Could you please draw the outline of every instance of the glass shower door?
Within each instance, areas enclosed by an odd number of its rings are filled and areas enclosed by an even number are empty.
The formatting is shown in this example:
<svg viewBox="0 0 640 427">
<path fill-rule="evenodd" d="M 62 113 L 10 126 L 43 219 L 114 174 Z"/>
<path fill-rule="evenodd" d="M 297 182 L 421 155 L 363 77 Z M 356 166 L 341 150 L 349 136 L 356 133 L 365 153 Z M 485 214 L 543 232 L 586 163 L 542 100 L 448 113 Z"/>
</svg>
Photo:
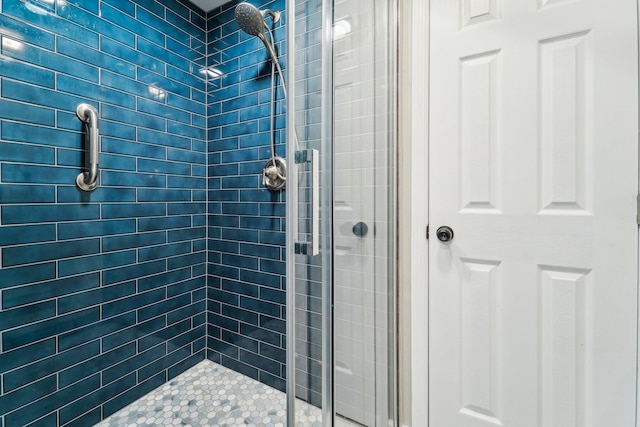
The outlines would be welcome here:
<svg viewBox="0 0 640 427">
<path fill-rule="evenodd" d="M 288 100 L 287 155 L 289 162 L 287 189 L 287 350 L 287 385 L 289 425 L 332 426 L 332 316 L 331 312 L 332 294 L 332 195 L 333 161 L 332 142 L 331 21 L 332 1 L 312 1 L 290 0 L 288 4 L 289 16 L 293 17 L 288 23 L 289 81 L 293 82 Z"/>
<path fill-rule="evenodd" d="M 294 19 L 288 23 L 289 80 L 294 82 L 287 107 L 289 175 L 287 186 L 287 267 L 288 312 L 287 321 L 289 425 L 330 426 L 396 426 L 396 390 L 395 209 L 395 104 L 396 0 L 290 0 L 288 6 Z"/>
</svg>

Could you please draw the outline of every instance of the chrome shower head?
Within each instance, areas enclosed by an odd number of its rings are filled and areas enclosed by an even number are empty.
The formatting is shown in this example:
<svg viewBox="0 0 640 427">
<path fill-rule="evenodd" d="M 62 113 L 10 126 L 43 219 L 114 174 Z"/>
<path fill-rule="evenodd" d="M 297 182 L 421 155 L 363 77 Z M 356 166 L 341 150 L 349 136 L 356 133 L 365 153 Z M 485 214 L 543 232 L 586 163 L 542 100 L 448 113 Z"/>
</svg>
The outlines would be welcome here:
<svg viewBox="0 0 640 427">
<path fill-rule="evenodd" d="M 251 4 L 244 2 L 237 4 L 235 11 L 235 19 L 242 30 L 246 33 L 253 36 L 257 36 L 264 39 L 264 29 L 265 23 L 263 14 L 258 8 Z"/>
</svg>

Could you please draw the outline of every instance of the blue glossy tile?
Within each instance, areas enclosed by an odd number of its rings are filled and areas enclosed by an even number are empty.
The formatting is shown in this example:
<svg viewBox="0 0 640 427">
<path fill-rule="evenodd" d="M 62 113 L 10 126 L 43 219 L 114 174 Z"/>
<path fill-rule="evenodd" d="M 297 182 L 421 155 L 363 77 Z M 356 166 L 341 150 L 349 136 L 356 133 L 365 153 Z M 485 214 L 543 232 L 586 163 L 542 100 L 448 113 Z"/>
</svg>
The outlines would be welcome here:
<svg viewBox="0 0 640 427">
<path fill-rule="evenodd" d="M 278 319 L 272 317 L 261 315 L 259 321 L 259 325 L 263 328 L 269 329 L 275 332 L 284 334 L 286 331 L 286 324 L 284 320 Z M 322 326 L 321 319 L 319 315 L 313 323 L 308 323 L 314 328 L 319 330 Z"/>
<path fill-rule="evenodd" d="M 167 159 L 177 161 L 189 163 L 202 164 L 204 165 L 206 162 L 206 157 L 204 153 L 195 152 L 193 151 L 174 149 L 171 148 L 167 150 Z"/>
<path fill-rule="evenodd" d="M 286 303 L 286 293 L 285 291 L 268 288 L 260 288 L 260 298 L 265 301 L 270 301 L 284 306 Z"/>
<path fill-rule="evenodd" d="M 72 351 L 64 351 L 46 359 L 40 360 L 35 363 L 29 365 L 5 374 L 4 379 L 4 391 L 8 392 L 44 377 L 48 376 L 54 373 L 91 357 L 97 356 L 100 352 L 100 346 L 99 341 L 93 341 L 76 348 Z"/>
<path fill-rule="evenodd" d="M 77 292 L 80 292 L 96 288 L 100 286 L 100 277 L 98 272 L 91 273 L 73 277 L 46 281 L 41 283 L 4 290 L 3 295 L 2 307 L 6 309 L 22 305 L 28 304 Z"/>
<path fill-rule="evenodd" d="M 173 106 L 179 109 L 188 111 L 192 113 L 197 113 L 203 116 L 205 113 L 203 101 L 196 100 L 176 95 L 177 96 L 172 96 L 167 99 L 167 105 Z M 192 86 L 191 90 L 198 93 L 201 92 Z"/>
<path fill-rule="evenodd" d="M 240 280 L 244 281 L 274 288 L 280 288 L 280 276 L 271 274 L 256 272 L 257 271 L 242 270 L 240 276 Z"/>
<path fill-rule="evenodd" d="M 190 123 L 191 114 L 187 111 L 182 110 L 165 105 L 161 103 L 143 99 L 139 99 L 137 106 L 138 111 L 169 119 L 181 121 L 186 123 Z"/>
<path fill-rule="evenodd" d="M 124 140 L 103 137 L 101 143 L 101 149 L 103 153 L 106 152 L 138 157 L 146 157 L 160 159 L 166 159 L 166 148 L 154 145 L 140 143 Z"/>
<path fill-rule="evenodd" d="M 167 64 L 171 64 L 189 71 L 190 65 L 188 60 L 177 55 L 164 48 L 164 47 L 157 44 L 143 39 L 140 39 L 137 45 L 137 49 L 142 52 Z M 152 14 L 150 14 L 143 10 L 140 13 L 140 17 L 156 21 L 161 21 Z M 174 34 L 180 33 L 180 31 L 175 31 Z M 188 34 L 185 39 L 188 41 Z"/>
<path fill-rule="evenodd" d="M 94 408 L 96 409 L 91 410 L 76 418 L 72 421 L 64 425 L 67 427 L 79 427 L 92 426 L 96 424 L 101 421 L 102 417 L 101 418 L 102 411 L 100 407 Z M 95 394 L 105 389 L 104 388 L 100 388 Z M 65 407 L 65 409 L 75 405 L 73 402 L 70 406 Z M 86 407 L 82 407 L 84 408 L 80 413 L 84 412 L 86 409 Z M 126 389 L 126 385 L 122 387 Z"/>
<path fill-rule="evenodd" d="M 68 76 L 60 75 L 57 79 L 57 90 L 73 94 L 84 98 L 108 103 L 127 108 L 135 108 L 135 97 L 129 94 L 107 88 L 101 85 L 88 82 Z M 110 118 L 103 112 L 98 113 L 105 118 Z"/>
<path fill-rule="evenodd" d="M 57 317 L 31 325 L 25 326 L 4 332 L 2 339 L 3 347 L 4 351 L 13 349 L 36 341 L 41 339 L 50 337 L 84 325 L 98 321 L 100 316 L 99 308 L 91 308 L 86 310 Z"/>
<path fill-rule="evenodd" d="M 34 47 L 28 49 L 12 49 L 2 48 L 2 54 L 8 57 L 41 67 L 62 73 L 74 76 L 90 81 L 98 82 L 99 69 L 96 67 L 71 58 L 58 55 L 50 51 Z"/>
<path fill-rule="evenodd" d="M 41 7 L 34 6 L 30 7 L 27 3 L 17 0 L 4 0 L 2 10 L 3 14 L 7 14 L 29 23 L 41 29 L 45 29 L 58 34 L 64 34 L 68 37 L 81 43 L 96 47 L 98 44 L 99 38 L 97 33 L 88 30 L 82 26 L 69 21 L 58 18 L 54 13 L 44 13 Z"/>
<path fill-rule="evenodd" d="M 249 365 L 258 367 L 261 371 L 265 371 L 270 373 L 274 375 L 280 375 L 281 371 L 281 363 L 259 355 L 245 350 L 240 350 L 240 360 L 245 363 Z"/>
<path fill-rule="evenodd" d="M 204 189 L 206 186 L 206 180 L 203 178 L 192 177 L 176 176 L 167 176 L 167 187 L 170 188 L 200 189 Z"/>
<path fill-rule="evenodd" d="M 102 170 L 112 170 L 131 171 L 131 172 L 135 171 L 137 166 L 136 159 L 131 157 L 102 153 L 100 155 L 100 162 Z"/>
<path fill-rule="evenodd" d="M 135 3 L 131 1 L 127 0 L 123 1 L 113 0 L 103 0 L 103 4 L 104 3 L 108 4 L 130 16 L 133 17 L 135 16 Z"/>
<path fill-rule="evenodd" d="M 168 299 L 164 301 L 153 304 L 147 307 L 141 308 L 138 312 L 138 319 L 141 321 L 147 320 L 160 315 L 165 314 L 171 311 L 190 303 L 192 298 L 188 295 L 179 295 L 179 296 Z"/>
<path fill-rule="evenodd" d="M 157 245 L 166 243 L 166 234 L 163 230 L 158 232 L 140 233 L 127 235 L 104 237 L 102 239 L 102 251 L 107 252 L 116 251 L 126 249 L 137 248 L 147 246 Z"/>
<path fill-rule="evenodd" d="M 175 242 L 189 240 L 200 239 L 206 237 L 206 231 L 205 227 L 192 227 L 192 228 L 173 230 L 168 231 L 167 236 L 168 242 Z"/>
<path fill-rule="evenodd" d="M 286 274 L 286 263 L 283 261 L 278 261 L 266 259 L 262 259 L 260 262 L 260 271 L 276 274 L 283 276 Z"/>
<path fill-rule="evenodd" d="M 187 202 L 191 201 L 192 196 L 190 190 L 162 189 L 138 189 L 138 201 L 141 202 L 179 202 L 177 201 Z"/>
<path fill-rule="evenodd" d="M 278 217 L 260 217 L 244 216 L 240 218 L 240 227 L 246 229 L 269 230 L 280 230 L 281 219 Z"/>
<path fill-rule="evenodd" d="M 102 16 L 106 20 L 125 28 L 135 28 L 138 36 L 155 42 L 159 44 L 164 44 L 165 38 L 164 34 L 141 22 L 136 20 L 132 17 L 122 13 L 118 10 L 103 3 L 101 8 Z"/>
<path fill-rule="evenodd" d="M 242 242 L 252 242 L 257 243 L 259 239 L 259 232 L 252 230 L 228 229 L 223 229 L 222 234 L 222 238 L 226 240 L 230 240 Z"/>
<path fill-rule="evenodd" d="M 59 376 L 59 383 L 61 387 L 65 387 L 78 381 L 88 375 L 92 375 L 135 355 L 137 350 L 134 342 L 121 347 L 105 352 L 93 358 L 89 358 L 76 365 L 60 371 Z"/>
<path fill-rule="evenodd" d="M 101 183 L 106 186 L 140 187 L 166 187 L 167 176 L 160 174 L 134 173 L 126 172 L 106 171 L 102 171 L 101 176 Z"/>
<path fill-rule="evenodd" d="M 191 252 L 191 242 L 183 242 L 181 243 L 162 245 L 139 249 L 138 259 L 141 261 L 146 261 L 175 256 Z"/>
<path fill-rule="evenodd" d="M 223 253 L 222 256 L 222 263 L 225 265 L 254 270 L 258 270 L 258 258 L 239 255 Z"/>
<path fill-rule="evenodd" d="M 53 205 L 23 206 L 6 206 L 2 207 L 2 224 L 9 224 L 34 223 L 62 221 L 68 221 L 100 219 L 100 207 L 96 205 L 73 205 Z"/>
<path fill-rule="evenodd" d="M 166 17 L 167 21 L 175 25 L 176 27 L 185 29 L 190 35 L 204 39 L 205 35 L 203 31 L 192 25 L 189 25 L 190 21 L 190 15 L 189 11 L 186 7 L 177 5 L 179 6 L 167 11 Z"/>
<path fill-rule="evenodd" d="M 136 254 L 134 250 L 122 251 L 114 253 L 103 253 L 96 255 L 82 257 L 58 261 L 58 275 L 61 277 L 69 276 L 92 271 L 96 271 L 110 268 L 127 266 L 136 263 Z"/>
<path fill-rule="evenodd" d="M 2 139 L 11 141 L 26 142 L 33 144 L 38 144 L 50 146 L 63 146 L 71 148 L 79 148 L 81 140 L 78 134 L 77 138 L 70 136 L 68 131 L 64 131 L 50 128 L 31 125 L 14 122 L 3 122 L 1 130 Z M 6 84 L 3 81 L 3 88 Z M 76 104 L 74 101 L 72 104 Z"/>
<path fill-rule="evenodd" d="M 3 182 L 12 183 L 30 183 L 53 184 L 63 184 L 74 183 L 75 179 L 78 174 L 78 170 L 71 168 L 65 168 L 54 166 L 28 165 L 14 164 L 5 164 L 2 168 L 1 178 Z"/>
<path fill-rule="evenodd" d="M 166 205 L 161 203 L 147 203 L 143 204 L 106 204 L 102 205 L 102 219 L 123 218 L 135 218 L 139 217 L 162 216 L 166 215 Z"/>
<path fill-rule="evenodd" d="M 140 232 L 148 231 L 172 229 L 177 228 L 185 228 L 191 226 L 191 216 L 172 216 L 174 217 L 150 218 L 142 218 L 138 219 L 138 228 Z"/>
<path fill-rule="evenodd" d="M 164 17 L 165 12 L 165 8 L 160 4 L 153 0 L 137 0 L 136 3 L 138 6 L 143 8 L 151 12 L 160 17 Z"/>
<path fill-rule="evenodd" d="M 158 261 L 153 261 L 144 263 L 140 263 L 130 266 L 107 270 L 102 273 L 102 286 L 129 280 L 138 278 L 152 274 L 158 273 L 166 270 L 166 260 L 160 260 Z"/>
<path fill-rule="evenodd" d="M 4 310 L 0 312 L 0 329 L 4 330 L 25 324 L 36 322 L 46 319 L 51 318 L 56 315 L 55 301 L 48 301 L 8 310 Z"/>
<path fill-rule="evenodd" d="M 55 124 L 55 115 L 54 110 L 48 108 L 44 108 L 22 103 L 10 101 L 5 99 L 0 99 L 0 118 L 19 121 L 24 121 L 36 124 L 50 126 Z M 7 90 L 3 87 L 3 96 L 7 96 L 6 93 L 11 89 Z"/>
<path fill-rule="evenodd" d="M 177 66 L 167 65 L 167 77 L 187 84 L 192 87 L 204 87 L 204 75 L 197 71 L 198 67 L 194 67 L 193 73 L 191 70 L 191 63 L 183 59 L 179 63 L 173 64 Z"/>
<path fill-rule="evenodd" d="M 124 62 L 115 57 L 97 49 L 82 45 L 68 39 L 60 38 L 58 41 L 58 53 L 82 61 L 98 66 L 102 69 L 106 69 L 112 72 L 118 73 L 131 78 L 135 78 L 135 68 L 134 64 Z M 102 23 L 103 26 L 114 30 L 113 38 L 132 47 L 135 39 L 134 34 L 120 28 L 117 28 L 99 19 L 98 23 Z"/>
<path fill-rule="evenodd" d="M 153 347 L 166 341 L 170 343 L 171 338 L 188 331 L 191 327 L 191 323 L 189 319 L 182 321 L 160 330 L 139 340 L 138 345 L 140 351 Z M 172 350 L 172 346 L 168 345 L 169 354 Z M 151 371 L 156 371 L 160 369 L 155 368 Z M 163 359 L 159 359 L 155 363 Z"/>
<path fill-rule="evenodd" d="M 280 260 L 280 251 L 281 247 L 272 245 L 262 244 L 241 243 L 239 253 L 243 255 L 255 256 L 263 259 L 267 259 Z"/>
<path fill-rule="evenodd" d="M 118 379 L 130 372 L 130 368 L 137 369 L 162 357 L 166 354 L 164 345 L 159 345 L 144 351 L 142 351 L 134 357 L 103 371 L 103 380 L 105 383 L 109 383 Z"/>
<path fill-rule="evenodd" d="M 83 380 L 75 385 L 74 387 L 70 387 L 57 391 L 51 398 L 38 400 L 20 409 L 10 413 L 4 417 L 8 425 L 24 425 L 59 407 L 64 406 L 90 392 L 96 390 L 100 387 L 100 375 L 96 374 Z"/>
<path fill-rule="evenodd" d="M 0 151 L 0 161 L 7 161 L 49 164 L 53 164 L 55 157 L 55 151 L 53 148 L 29 145 L 27 144 L 15 144 L 7 142 L 2 143 L 2 151 Z"/>
<path fill-rule="evenodd" d="M 79 238 L 103 236 L 132 233 L 136 231 L 136 220 L 131 219 L 125 220 L 88 221 L 73 223 L 61 223 L 57 225 L 58 239 L 62 240 Z"/>
<path fill-rule="evenodd" d="M 56 226 L 52 224 L 46 225 L 14 226 L 8 226 L 0 227 L 0 246 L 5 246 L 29 243 L 44 242 L 56 240 Z"/>
<path fill-rule="evenodd" d="M 138 67 L 138 80 L 168 92 L 177 94 L 186 97 L 190 97 L 190 90 L 189 86 L 168 78 L 164 77 L 164 66 L 162 70 L 158 70 L 148 66 L 149 70 Z"/>
<path fill-rule="evenodd" d="M 86 239 L 79 241 L 74 241 L 50 243 L 43 243 L 31 245 L 17 246 L 5 248 L 2 252 L 3 266 L 13 266 L 21 264 L 33 263 L 77 256 L 94 254 L 99 252 L 100 248 L 100 243 L 99 239 Z"/>
<path fill-rule="evenodd" d="M 256 285 L 235 280 L 227 279 L 222 279 L 222 288 L 223 290 L 247 296 L 258 297 L 260 288 Z"/>
<path fill-rule="evenodd" d="M 126 138 L 131 139 L 135 138 L 136 132 L 136 128 L 133 126 L 127 125 L 113 121 L 103 119 L 100 123 L 100 131 L 102 136 L 109 136 L 117 138 Z"/>
<path fill-rule="evenodd" d="M 117 381 L 90 393 L 60 410 L 60 423 L 67 423 L 86 411 L 86 408 L 95 406 L 110 400 L 129 389 L 135 386 L 136 382 L 136 375 L 133 373 L 124 377 Z M 95 424 L 94 417 L 87 419 L 85 415 L 66 425 L 88 426 Z"/>
<path fill-rule="evenodd" d="M 29 403 L 44 396 L 48 395 L 56 391 L 57 387 L 56 375 L 52 375 L 42 379 L 11 393 L 0 395 L 0 413 L 6 414 L 6 413 Z M 13 424 L 16 425 L 24 425 L 22 424 Z"/>
<path fill-rule="evenodd" d="M 0 16 L 0 34 L 18 38 L 23 41 L 50 50 L 54 50 L 55 46 L 55 37 L 54 33 L 47 31 L 43 31 L 42 28 L 35 25 L 31 25 L 28 21 L 26 22 L 15 19 L 5 13 Z"/>
<path fill-rule="evenodd" d="M 138 129 L 138 141 L 156 144 L 159 145 L 171 147 L 187 149 L 191 149 L 191 139 L 180 137 L 162 132 L 155 131 L 147 129 Z"/>
<path fill-rule="evenodd" d="M 202 140 L 206 137 L 206 130 L 195 126 L 191 126 L 173 121 L 169 120 L 167 124 L 167 131 L 170 133 L 185 136 L 190 138 L 194 138 Z"/>
<path fill-rule="evenodd" d="M 144 159 L 138 159 L 138 170 L 142 172 L 148 172 L 181 175 L 191 175 L 191 165 L 186 163 L 181 163 L 177 162 L 156 160 Z"/>
<path fill-rule="evenodd" d="M 245 324 L 240 324 L 240 334 L 250 337 L 255 338 L 262 345 L 265 343 L 269 343 L 273 345 L 279 345 L 280 341 L 280 337 L 278 334 L 274 334 L 273 331 L 267 330 L 253 325 Z"/>
<path fill-rule="evenodd" d="M 282 232 L 276 232 L 260 231 L 260 243 L 263 243 L 284 246 L 286 243 L 286 233 Z"/>
<path fill-rule="evenodd" d="M 79 345 L 87 341 L 99 338 L 108 334 L 133 325 L 136 323 L 136 318 L 135 313 L 127 313 L 120 316 L 104 320 L 94 324 L 80 328 L 61 334 L 58 340 L 59 352 Z"/>
<path fill-rule="evenodd" d="M 166 272 L 161 274 L 139 279 L 139 291 L 147 291 L 156 288 L 169 285 L 169 284 L 184 280 L 189 278 L 191 273 L 189 269 L 183 269 L 179 270 Z"/>
<path fill-rule="evenodd" d="M 202 214 L 206 212 L 206 203 L 168 203 L 168 214 L 171 215 L 199 214 Z"/>
<path fill-rule="evenodd" d="M 206 277 L 202 276 L 203 277 L 198 277 L 184 281 L 169 285 L 167 288 L 167 295 L 170 297 L 180 295 L 180 294 L 192 292 L 196 290 L 206 290 Z M 204 308 L 204 300 L 182 309 L 189 313 L 189 317 L 199 314 Z M 169 324 L 173 323 L 180 314 L 176 314 L 168 317 L 168 322 Z"/>
<path fill-rule="evenodd" d="M 121 284 L 110 286 L 60 298 L 58 300 L 58 312 L 61 314 L 89 307 L 90 306 L 132 295 L 136 292 L 136 286 L 134 281 Z"/>
<path fill-rule="evenodd" d="M 133 387 L 128 388 L 127 391 L 106 402 L 103 407 L 103 412 L 104 416 L 110 415 L 122 408 L 126 406 L 130 403 L 147 394 L 164 383 L 166 380 L 166 372 L 160 372 L 160 373 Z"/>
<path fill-rule="evenodd" d="M 204 264 L 206 261 L 206 251 L 201 251 L 203 252 L 194 253 L 186 255 L 182 255 L 170 258 L 167 261 L 167 268 L 171 269 L 175 269 L 184 267 L 189 266 L 194 266 L 198 264 Z"/>
<path fill-rule="evenodd" d="M 49 262 L 41 264 L 9 268 L 3 267 L 0 271 L 0 289 L 18 285 L 21 285 L 55 278 L 55 270 L 56 266 L 54 262 Z"/>
<path fill-rule="evenodd" d="M 102 118 L 112 120 L 136 126 L 158 130 L 165 130 L 165 122 L 162 118 L 146 114 L 143 114 L 137 111 L 122 108 L 111 105 L 103 105 L 102 109 L 100 113 Z"/>
<path fill-rule="evenodd" d="M 56 346 L 55 337 L 20 348 L 16 350 L 0 353 L 0 372 L 3 373 L 38 360 L 44 359 L 55 354 L 56 352 Z M 2 399 L 0 396 L 0 402 Z"/>
</svg>

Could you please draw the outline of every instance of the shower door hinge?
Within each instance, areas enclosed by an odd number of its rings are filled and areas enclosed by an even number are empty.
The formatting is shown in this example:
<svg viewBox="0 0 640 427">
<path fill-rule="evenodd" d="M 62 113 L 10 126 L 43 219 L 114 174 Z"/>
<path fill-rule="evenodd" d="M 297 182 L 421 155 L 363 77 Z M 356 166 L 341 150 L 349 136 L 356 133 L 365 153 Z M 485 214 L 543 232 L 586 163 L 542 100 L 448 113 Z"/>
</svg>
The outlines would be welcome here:
<svg viewBox="0 0 640 427">
<path fill-rule="evenodd" d="M 637 219 L 637 224 L 640 225 L 640 193 L 638 193 L 637 198 L 637 216 L 636 221 Z"/>
<path fill-rule="evenodd" d="M 429 237 L 429 225 L 427 225 L 426 230 L 426 238 L 428 241 Z"/>
</svg>

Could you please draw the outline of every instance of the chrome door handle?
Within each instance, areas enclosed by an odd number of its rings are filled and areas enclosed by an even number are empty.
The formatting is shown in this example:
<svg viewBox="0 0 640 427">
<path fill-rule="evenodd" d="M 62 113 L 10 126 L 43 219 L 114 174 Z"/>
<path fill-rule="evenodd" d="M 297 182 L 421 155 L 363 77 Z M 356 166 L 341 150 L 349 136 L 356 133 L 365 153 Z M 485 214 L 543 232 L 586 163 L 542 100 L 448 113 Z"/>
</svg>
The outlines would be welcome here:
<svg viewBox="0 0 640 427">
<path fill-rule="evenodd" d="M 315 148 L 296 152 L 295 163 L 311 163 L 311 237 L 310 241 L 304 242 L 296 242 L 295 247 L 295 253 L 305 255 L 314 256 L 319 254 L 320 214 L 319 167 L 319 151 Z"/>
</svg>

